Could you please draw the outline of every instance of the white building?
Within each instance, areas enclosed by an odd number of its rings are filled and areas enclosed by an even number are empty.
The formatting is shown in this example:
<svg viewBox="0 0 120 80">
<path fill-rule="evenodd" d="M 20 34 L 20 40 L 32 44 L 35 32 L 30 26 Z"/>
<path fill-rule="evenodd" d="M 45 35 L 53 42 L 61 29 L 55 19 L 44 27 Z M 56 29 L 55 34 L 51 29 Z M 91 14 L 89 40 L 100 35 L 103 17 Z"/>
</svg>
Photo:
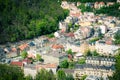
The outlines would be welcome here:
<svg viewBox="0 0 120 80">
<path fill-rule="evenodd" d="M 104 42 L 100 41 L 98 42 L 96 42 L 95 47 L 96 50 L 99 54 L 100 52 L 100 55 L 112 56 L 116 55 L 116 51 L 120 48 L 120 46 L 112 45 L 105 44 Z"/>
<path fill-rule="evenodd" d="M 103 34 L 105 34 L 107 31 L 107 27 L 103 25 L 100 26 L 101 32 Z"/>
</svg>

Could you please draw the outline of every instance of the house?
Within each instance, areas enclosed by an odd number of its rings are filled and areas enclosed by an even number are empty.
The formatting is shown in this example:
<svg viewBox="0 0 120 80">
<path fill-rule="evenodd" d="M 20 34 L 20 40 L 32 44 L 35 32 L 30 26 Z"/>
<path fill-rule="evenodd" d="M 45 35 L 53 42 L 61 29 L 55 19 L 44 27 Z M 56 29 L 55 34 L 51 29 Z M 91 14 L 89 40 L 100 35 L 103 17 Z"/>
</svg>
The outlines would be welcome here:
<svg viewBox="0 0 120 80">
<path fill-rule="evenodd" d="M 80 47 L 80 52 L 84 54 L 85 52 L 89 50 L 89 44 L 87 42 L 83 42 Z"/>
<path fill-rule="evenodd" d="M 54 33 L 54 35 L 56 38 L 60 38 L 60 33 L 58 31 Z"/>
<path fill-rule="evenodd" d="M 61 64 L 59 63 L 65 60 L 69 58 L 68 57 L 66 53 L 62 53 L 58 51 L 52 51 L 48 53 L 42 55 L 42 57 L 44 61 L 44 63 L 54 63 L 58 65 Z"/>
<path fill-rule="evenodd" d="M 53 63 L 50 64 L 50 63 L 46 64 L 37 64 L 36 67 L 37 71 L 41 70 L 39 69 L 45 69 L 49 71 L 52 70 L 53 73 L 56 74 L 58 66 L 57 64 Z"/>
<path fill-rule="evenodd" d="M 117 3 L 120 3 L 120 0 L 117 0 Z"/>
<path fill-rule="evenodd" d="M 36 65 L 34 64 L 28 64 L 30 65 L 26 65 L 23 67 L 24 75 L 26 76 L 31 75 L 34 79 L 37 73 Z"/>
<path fill-rule="evenodd" d="M 61 6 L 63 9 L 69 9 L 69 3 L 66 1 L 62 1 Z"/>
<path fill-rule="evenodd" d="M 107 2 L 107 6 L 110 6 L 114 4 L 114 2 Z"/>
<path fill-rule="evenodd" d="M 74 78 L 74 69 L 61 69 L 67 74 L 65 75 L 70 75 L 68 74 L 73 75 Z"/>
<path fill-rule="evenodd" d="M 83 58 L 83 53 L 78 53 L 74 55 L 74 61 L 78 61 L 79 59 Z"/>
<path fill-rule="evenodd" d="M 64 19 L 65 23 L 73 23 L 73 17 L 71 16 L 67 16 L 69 17 L 66 17 L 65 21 Z"/>
<path fill-rule="evenodd" d="M 90 26 L 92 23 L 89 21 L 81 22 L 80 20 L 79 25 L 83 27 L 88 26 Z"/>
<path fill-rule="evenodd" d="M 21 50 L 19 51 L 22 51 L 28 48 L 30 46 L 26 43 L 22 44 L 19 46 L 17 47 Z"/>
<path fill-rule="evenodd" d="M 22 68 L 24 65 L 22 62 L 23 61 L 13 61 L 9 64 L 12 65 L 17 66 Z"/>
<path fill-rule="evenodd" d="M 120 46 L 112 45 L 105 44 L 105 41 L 97 41 L 95 45 L 95 48 L 98 53 L 100 53 L 100 55 L 111 56 L 112 56 L 116 55 L 116 51 L 120 48 Z"/>
<path fill-rule="evenodd" d="M 103 66 L 88 64 L 77 64 L 75 67 L 74 73 L 75 79 L 78 78 L 80 79 L 83 75 L 87 75 L 88 76 L 93 75 L 99 77 L 103 77 L 112 76 L 115 70 L 114 66 L 106 67 L 108 66 Z"/>
<path fill-rule="evenodd" d="M 94 7 L 95 9 L 99 9 L 104 6 L 105 6 L 105 3 L 103 2 L 95 2 Z"/>
<path fill-rule="evenodd" d="M 68 30 L 68 23 L 64 22 L 59 22 L 59 29 L 63 32 L 67 32 Z"/>
<path fill-rule="evenodd" d="M 73 34 L 75 35 L 75 39 L 81 39 L 79 40 L 87 38 L 91 36 L 91 28 L 87 27 L 81 27 Z"/>
<path fill-rule="evenodd" d="M 64 48 L 63 45 L 57 44 L 53 44 L 52 47 L 53 50 L 61 50 L 61 52 Z"/>
<path fill-rule="evenodd" d="M 65 51 L 69 50 L 70 48 L 72 51 L 73 52 L 80 52 L 80 41 L 72 42 L 68 41 L 65 46 Z"/>
<path fill-rule="evenodd" d="M 86 64 L 99 65 L 110 66 L 115 65 L 115 59 L 114 58 L 110 58 L 98 57 L 86 57 Z"/>
<path fill-rule="evenodd" d="M 88 76 L 84 79 L 87 80 L 99 80 L 101 79 L 96 76 L 91 75 L 89 76 Z"/>
<path fill-rule="evenodd" d="M 102 35 L 103 33 L 104 35 L 107 31 L 107 27 L 105 25 L 101 25 L 100 27 Z"/>
</svg>

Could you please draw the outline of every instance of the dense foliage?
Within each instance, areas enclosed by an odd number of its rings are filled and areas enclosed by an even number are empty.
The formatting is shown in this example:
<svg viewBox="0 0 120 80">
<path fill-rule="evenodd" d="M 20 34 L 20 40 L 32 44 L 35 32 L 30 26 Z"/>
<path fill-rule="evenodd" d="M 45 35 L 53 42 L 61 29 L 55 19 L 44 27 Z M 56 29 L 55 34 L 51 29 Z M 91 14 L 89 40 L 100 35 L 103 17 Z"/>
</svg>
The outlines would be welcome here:
<svg viewBox="0 0 120 80">
<path fill-rule="evenodd" d="M 102 2 L 100 1 L 109 2 L 116 2 L 118 0 L 68 0 L 66 1 L 77 2 L 78 1 L 83 3 L 90 2 Z"/>
<path fill-rule="evenodd" d="M 116 32 L 114 36 L 115 41 L 113 42 L 116 44 L 120 44 L 120 30 Z"/>
<path fill-rule="evenodd" d="M 24 80 L 24 76 L 23 72 L 20 68 L 13 66 L 6 65 L 2 64 L 0 64 L 0 80 Z"/>
<path fill-rule="evenodd" d="M 100 13 L 105 14 L 106 14 L 110 16 L 120 17 L 120 9 L 119 8 L 120 4 L 116 3 L 114 5 L 107 7 L 103 7 L 97 10 L 95 10 L 96 15 L 97 14 L 102 14 Z"/>
<path fill-rule="evenodd" d="M 60 2 L 59 4 L 58 0 L 0 0 L 0 43 L 8 42 L 8 41 L 12 42 L 21 40 L 26 39 L 28 39 L 39 36 L 40 35 L 48 34 L 57 30 L 58 28 L 58 24 L 59 20 L 63 20 L 68 14 L 68 10 L 63 10 L 60 6 Z"/>
<path fill-rule="evenodd" d="M 52 70 L 48 71 L 44 69 L 41 69 L 37 74 L 35 80 L 55 80 L 56 79 L 52 71 L 50 71 Z"/>
<path fill-rule="evenodd" d="M 115 72 L 112 77 L 109 77 L 110 80 L 120 80 L 120 49 L 119 49 L 117 54 L 115 58 L 116 58 L 116 59 L 115 70 L 116 68 Z"/>
<path fill-rule="evenodd" d="M 81 12 L 93 12 L 93 8 L 87 6 L 87 8 L 83 2 L 80 6 L 77 7 L 81 9 Z"/>
</svg>

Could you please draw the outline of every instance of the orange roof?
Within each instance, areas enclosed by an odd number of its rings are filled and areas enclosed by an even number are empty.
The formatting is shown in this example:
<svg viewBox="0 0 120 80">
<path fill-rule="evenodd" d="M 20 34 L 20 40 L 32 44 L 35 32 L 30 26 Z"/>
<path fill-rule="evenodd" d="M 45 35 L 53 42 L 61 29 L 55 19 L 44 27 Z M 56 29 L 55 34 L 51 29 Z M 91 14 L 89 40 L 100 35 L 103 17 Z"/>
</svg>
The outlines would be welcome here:
<svg viewBox="0 0 120 80">
<path fill-rule="evenodd" d="M 36 68 L 56 68 L 57 66 L 57 64 L 44 64 L 40 65 L 37 65 Z"/>
<path fill-rule="evenodd" d="M 12 64 L 10 65 L 13 65 L 21 67 L 23 66 L 23 63 L 21 62 L 15 61 L 10 63 Z"/>
<path fill-rule="evenodd" d="M 16 48 L 12 48 L 12 51 L 15 52 L 18 50 Z"/>
<path fill-rule="evenodd" d="M 54 44 L 53 43 L 52 48 L 56 49 L 60 49 L 61 47 L 61 49 L 65 47 L 62 46 L 64 45 Z"/>
<path fill-rule="evenodd" d="M 70 32 L 66 34 L 66 36 L 73 37 L 74 37 L 74 33 Z"/>
<path fill-rule="evenodd" d="M 100 2 L 99 4 L 104 5 L 105 3 L 104 2 Z"/>
<path fill-rule="evenodd" d="M 20 50 L 23 50 L 28 47 L 28 44 L 23 44 L 19 46 Z"/>
</svg>

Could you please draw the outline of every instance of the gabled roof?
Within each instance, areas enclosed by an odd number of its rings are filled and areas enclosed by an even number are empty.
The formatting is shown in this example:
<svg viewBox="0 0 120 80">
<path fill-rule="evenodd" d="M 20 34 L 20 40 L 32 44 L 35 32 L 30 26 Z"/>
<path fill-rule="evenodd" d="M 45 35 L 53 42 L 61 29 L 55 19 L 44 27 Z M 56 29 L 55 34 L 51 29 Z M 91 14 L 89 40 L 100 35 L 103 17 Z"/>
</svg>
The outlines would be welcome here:
<svg viewBox="0 0 120 80">
<path fill-rule="evenodd" d="M 28 44 L 24 43 L 26 44 L 23 44 L 19 46 L 20 50 L 23 50 L 28 47 Z"/>
<path fill-rule="evenodd" d="M 13 61 L 9 64 L 21 67 L 23 66 L 23 63 L 18 61 Z"/>
<path fill-rule="evenodd" d="M 63 49 L 64 48 L 63 45 L 57 44 L 53 44 L 52 47 L 54 49 Z"/>
</svg>

